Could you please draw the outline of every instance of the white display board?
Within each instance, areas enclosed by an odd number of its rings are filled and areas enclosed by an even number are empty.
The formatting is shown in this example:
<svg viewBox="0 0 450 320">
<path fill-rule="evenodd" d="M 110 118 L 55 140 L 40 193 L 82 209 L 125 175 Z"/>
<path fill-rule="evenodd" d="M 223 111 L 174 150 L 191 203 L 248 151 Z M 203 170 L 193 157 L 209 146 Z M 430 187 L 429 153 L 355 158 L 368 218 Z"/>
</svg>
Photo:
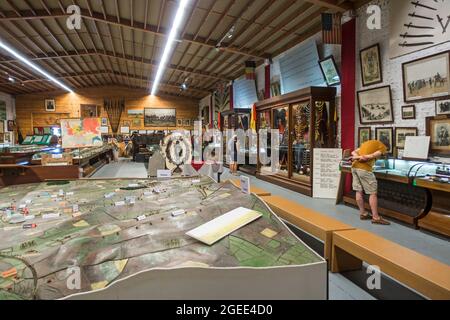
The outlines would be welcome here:
<svg viewBox="0 0 450 320">
<path fill-rule="evenodd" d="M 427 160 L 429 155 L 430 139 L 432 139 L 428 136 L 407 136 L 405 142 L 405 146 L 402 158 L 422 160 Z"/>
<path fill-rule="evenodd" d="M 314 149 L 313 168 L 313 197 L 315 198 L 336 199 L 339 186 L 340 175 L 341 175 L 339 168 L 343 153 L 342 149 L 332 148 L 319 149 Z"/>
</svg>

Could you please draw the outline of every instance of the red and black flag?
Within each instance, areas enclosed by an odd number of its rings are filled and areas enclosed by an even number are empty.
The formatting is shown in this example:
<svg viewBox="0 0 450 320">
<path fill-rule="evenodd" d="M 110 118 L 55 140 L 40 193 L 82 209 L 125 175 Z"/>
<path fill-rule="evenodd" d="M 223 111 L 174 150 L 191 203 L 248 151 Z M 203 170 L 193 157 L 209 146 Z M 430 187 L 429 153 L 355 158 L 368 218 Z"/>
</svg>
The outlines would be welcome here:
<svg viewBox="0 0 450 320">
<path fill-rule="evenodd" d="M 342 44 L 342 28 L 341 23 L 342 13 L 337 13 L 334 14 L 330 13 L 322 13 L 322 35 L 324 44 Z"/>
<path fill-rule="evenodd" d="M 256 78 L 255 70 L 256 68 L 256 62 L 254 61 L 246 61 L 245 64 L 245 75 L 247 80 L 255 80 Z"/>
</svg>

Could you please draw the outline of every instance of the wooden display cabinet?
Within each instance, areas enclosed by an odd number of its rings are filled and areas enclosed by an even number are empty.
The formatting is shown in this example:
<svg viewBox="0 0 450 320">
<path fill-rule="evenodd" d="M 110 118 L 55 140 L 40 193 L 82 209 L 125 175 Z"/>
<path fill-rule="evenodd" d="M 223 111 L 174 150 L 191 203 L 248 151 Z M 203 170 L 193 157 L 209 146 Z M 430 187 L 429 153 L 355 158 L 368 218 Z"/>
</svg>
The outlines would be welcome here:
<svg viewBox="0 0 450 320">
<path fill-rule="evenodd" d="M 260 146 L 258 140 L 258 156 L 257 177 L 264 180 L 312 197 L 313 175 L 313 149 L 318 148 L 336 148 L 336 137 L 337 129 L 335 112 L 336 108 L 335 104 L 336 88 L 332 87 L 310 87 L 298 91 L 264 100 L 257 103 L 257 129 L 276 129 L 279 136 L 279 149 L 271 149 L 271 132 L 267 137 L 267 149 Z M 262 159 L 271 157 L 272 152 L 278 152 L 279 158 L 279 165 L 276 173 L 272 173 L 271 164 L 262 164 Z"/>
<path fill-rule="evenodd" d="M 251 116 L 251 109 L 234 108 L 235 109 L 221 113 L 221 117 L 222 131 L 229 130 L 236 130 L 241 129 L 245 131 L 249 130 L 250 126 Z M 256 164 L 250 164 L 250 150 L 249 145 L 247 140 L 245 148 L 245 164 L 239 165 L 239 170 L 246 173 L 251 175 L 255 175 L 257 168 Z M 227 144 L 226 139 L 224 139 L 224 146 L 223 150 L 225 166 L 229 166 L 226 162 L 226 152 Z M 253 156 L 256 157 L 256 154 Z"/>
</svg>

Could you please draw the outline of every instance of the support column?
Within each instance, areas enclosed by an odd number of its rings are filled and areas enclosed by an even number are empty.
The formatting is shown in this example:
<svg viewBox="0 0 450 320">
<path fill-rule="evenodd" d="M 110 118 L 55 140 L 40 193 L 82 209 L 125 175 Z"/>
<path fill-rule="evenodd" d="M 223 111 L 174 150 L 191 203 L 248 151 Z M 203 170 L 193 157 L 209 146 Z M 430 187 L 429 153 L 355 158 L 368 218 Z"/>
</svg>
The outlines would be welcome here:
<svg viewBox="0 0 450 320">
<path fill-rule="evenodd" d="M 356 68 L 356 20 L 354 18 L 342 25 L 342 62 L 341 115 L 341 144 L 343 149 L 354 149 L 355 145 L 355 108 Z M 351 179 L 350 175 L 347 175 L 345 190 L 348 193 L 351 189 Z"/>
</svg>

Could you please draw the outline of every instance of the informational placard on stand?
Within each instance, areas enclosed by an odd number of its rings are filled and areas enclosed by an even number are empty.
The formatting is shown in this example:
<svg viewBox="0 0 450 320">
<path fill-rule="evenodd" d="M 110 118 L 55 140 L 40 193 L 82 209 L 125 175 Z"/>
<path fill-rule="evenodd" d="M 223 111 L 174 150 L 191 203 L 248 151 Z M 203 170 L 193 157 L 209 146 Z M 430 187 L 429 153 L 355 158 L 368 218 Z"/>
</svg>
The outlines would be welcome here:
<svg viewBox="0 0 450 320">
<path fill-rule="evenodd" d="M 169 178 L 173 175 L 172 174 L 171 170 L 157 170 L 157 178 Z"/>
<path fill-rule="evenodd" d="M 241 191 L 246 194 L 250 194 L 250 181 L 249 177 L 244 176 L 240 176 L 240 181 Z"/>
<path fill-rule="evenodd" d="M 332 148 L 327 148 L 321 149 L 318 148 L 314 149 L 313 164 L 313 198 L 336 199 L 339 186 L 339 182 L 341 174 L 339 168 L 342 157 L 342 149 Z"/>
</svg>

